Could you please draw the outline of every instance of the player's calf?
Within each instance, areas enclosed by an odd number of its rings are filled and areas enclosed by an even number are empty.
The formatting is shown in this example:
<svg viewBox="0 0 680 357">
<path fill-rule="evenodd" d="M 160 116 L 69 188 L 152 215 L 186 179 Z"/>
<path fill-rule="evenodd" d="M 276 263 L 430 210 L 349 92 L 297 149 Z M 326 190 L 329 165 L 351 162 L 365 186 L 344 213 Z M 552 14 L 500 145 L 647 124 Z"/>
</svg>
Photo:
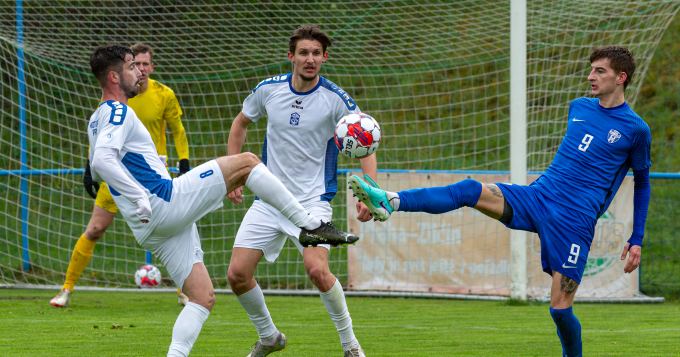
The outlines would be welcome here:
<svg viewBox="0 0 680 357">
<path fill-rule="evenodd" d="M 557 327 L 557 333 L 562 345 L 563 351 L 563 356 L 570 357 L 582 357 L 582 350 L 581 327 L 580 322 L 573 313 L 572 307 L 571 306 L 565 309 L 555 309 L 550 306 L 550 313 Z"/>
<path fill-rule="evenodd" d="M 572 306 L 574 297 L 579 285 L 576 281 L 569 277 L 553 270 L 552 273 L 553 279 L 553 283 L 551 287 L 551 302 L 550 313 L 557 327 L 557 333 L 563 348 L 563 355 L 570 357 L 582 357 L 582 351 L 581 326 L 579 321 L 573 313 Z"/>
</svg>

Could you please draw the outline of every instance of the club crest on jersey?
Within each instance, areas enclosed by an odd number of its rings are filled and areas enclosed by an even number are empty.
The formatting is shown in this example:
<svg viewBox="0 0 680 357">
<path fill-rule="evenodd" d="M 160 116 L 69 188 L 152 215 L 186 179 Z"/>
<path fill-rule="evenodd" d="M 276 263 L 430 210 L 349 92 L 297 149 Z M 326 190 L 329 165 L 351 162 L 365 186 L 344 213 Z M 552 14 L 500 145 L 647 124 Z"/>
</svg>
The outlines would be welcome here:
<svg viewBox="0 0 680 357">
<path fill-rule="evenodd" d="M 621 133 L 614 129 L 611 129 L 608 134 L 608 138 L 607 140 L 610 144 L 614 143 L 620 139 L 621 137 Z"/>
<path fill-rule="evenodd" d="M 295 126 L 299 126 L 300 114 L 296 113 L 292 113 L 290 119 L 290 125 Z"/>
</svg>

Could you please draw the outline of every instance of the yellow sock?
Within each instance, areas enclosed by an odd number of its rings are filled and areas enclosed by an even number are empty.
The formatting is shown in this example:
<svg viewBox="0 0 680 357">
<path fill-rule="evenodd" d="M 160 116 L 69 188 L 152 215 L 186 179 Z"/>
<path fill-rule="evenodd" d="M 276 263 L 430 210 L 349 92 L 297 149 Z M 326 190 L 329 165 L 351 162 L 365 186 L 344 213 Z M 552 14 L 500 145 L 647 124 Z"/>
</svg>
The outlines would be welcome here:
<svg viewBox="0 0 680 357">
<path fill-rule="evenodd" d="M 80 237 L 75 246 L 69 266 L 67 270 L 65 283 L 61 289 L 68 289 L 73 292 L 74 286 L 82 274 L 86 266 L 89 264 L 96 242 L 93 242 L 86 238 L 84 234 L 80 236 Z"/>
</svg>

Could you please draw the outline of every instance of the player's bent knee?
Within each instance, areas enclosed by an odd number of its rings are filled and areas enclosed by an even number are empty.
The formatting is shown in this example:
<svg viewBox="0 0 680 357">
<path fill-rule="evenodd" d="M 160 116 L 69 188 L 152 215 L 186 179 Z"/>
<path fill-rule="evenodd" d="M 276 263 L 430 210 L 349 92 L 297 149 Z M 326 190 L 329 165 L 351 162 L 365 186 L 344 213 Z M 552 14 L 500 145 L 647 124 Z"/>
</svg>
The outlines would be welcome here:
<svg viewBox="0 0 680 357">
<path fill-rule="evenodd" d="M 96 242 L 104 235 L 108 226 L 105 227 L 97 224 L 90 226 L 87 227 L 85 234 L 86 238 L 91 241 Z"/>
<path fill-rule="evenodd" d="M 335 283 L 335 278 L 326 267 L 320 266 L 313 266 L 306 269 L 309 277 L 315 286 L 319 287 L 326 286 L 330 283 Z"/>
<path fill-rule="evenodd" d="M 248 277 L 244 272 L 238 271 L 235 269 L 231 269 L 231 266 L 228 271 L 227 276 L 229 283 L 232 288 L 242 286 L 248 283 L 252 278 L 253 277 Z"/>
<path fill-rule="evenodd" d="M 258 157 L 258 156 L 250 152 L 245 152 L 240 155 L 243 155 L 249 164 L 249 166 L 251 166 L 253 167 L 261 163 L 261 161 Z"/>
<path fill-rule="evenodd" d="M 215 296 L 213 290 L 208 292 L 203 292 L 199 294 L 191 294 L 195 296 L 188 295 L 190 300 L 190 301 L 202 306 L 210 311 L 211 311 L 214 306 L 215 302 Z"/>
</svg>

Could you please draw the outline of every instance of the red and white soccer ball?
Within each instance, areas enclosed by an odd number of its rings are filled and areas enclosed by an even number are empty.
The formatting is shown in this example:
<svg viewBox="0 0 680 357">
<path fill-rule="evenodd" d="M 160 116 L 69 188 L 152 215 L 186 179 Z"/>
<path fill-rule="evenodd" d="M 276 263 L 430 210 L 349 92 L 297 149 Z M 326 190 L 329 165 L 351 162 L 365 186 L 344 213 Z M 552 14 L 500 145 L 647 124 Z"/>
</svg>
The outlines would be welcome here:
<svg viewBox="0 0 680 357">
<path fill-rule="evenodd" d="M 160 270 L 152 265 L 144 265 L 137 270 L 135 274 L 135 282 L 137 287 L 141 289 L 145 289 L 154 288 L 160 285 L 162 279 Z"/>
<path fill-rule="evenodd" d="M 375 152 L 379 145 L 381 137 L 381 131 L 377 122 L 370 116 L 364 113 L 353 113 L 342 117 L 336 126 L 334 137 L 335 143 L 341 153 L 350 158 L 357 159 L 365 157 Z"/>
</svg>

